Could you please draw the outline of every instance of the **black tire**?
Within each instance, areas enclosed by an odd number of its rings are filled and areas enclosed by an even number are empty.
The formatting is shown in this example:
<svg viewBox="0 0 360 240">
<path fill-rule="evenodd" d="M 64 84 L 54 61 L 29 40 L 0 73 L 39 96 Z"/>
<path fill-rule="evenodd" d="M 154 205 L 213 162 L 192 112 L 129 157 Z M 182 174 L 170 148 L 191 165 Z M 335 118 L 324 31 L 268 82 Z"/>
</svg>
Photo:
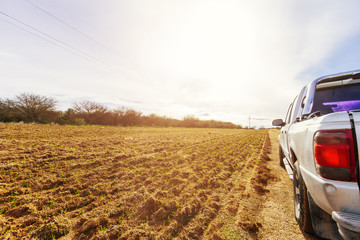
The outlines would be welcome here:
<svg viewBox="0 0 360 240">
<path fill-rule="evenodd" d="M 302 178 L 301 174 L 299 170 L 299 166 L 298 162 L 295 162 L 294 166 L 293 177 L 293 186 L 294 200 L 295 218 L 298 224 L 301 231 L 306 232 L 312 234 L 314 233 L 310 211 L 309 206 L 309 202 L 307 194 L 307 189 L 305 184 Z"/>
<path fill-rule="evenodd" d="M 279 165 L 283 168 L 285 168 L 284 162 L 283 161 L 284 156 L 285 157 L 281 147 L 279 144 Z"/>
<path fill-rule="evenodd" d="M 309 202 L 309 206 L 314 233 L 316 235 L 322 238 L 327 239 L 340 240 L 344 239 L 340 236 L 338 229 L 337 223 L 333 220 L 331 215 L 320 208 L 314 201 L 310 193 L 308 191 L 307 195 Z M 355 238 L 353 239 L 357 239 L 359 238 Z"/>
</svg>

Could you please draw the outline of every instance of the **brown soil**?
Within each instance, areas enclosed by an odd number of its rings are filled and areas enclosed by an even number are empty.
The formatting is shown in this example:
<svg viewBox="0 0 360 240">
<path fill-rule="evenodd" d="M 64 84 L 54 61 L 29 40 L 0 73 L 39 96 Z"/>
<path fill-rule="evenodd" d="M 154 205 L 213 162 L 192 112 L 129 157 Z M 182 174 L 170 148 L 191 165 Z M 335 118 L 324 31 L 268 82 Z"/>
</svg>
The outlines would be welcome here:
<svg viewBox="0 0 360 240">
<path fill-rule="evenodd" d="M 269 135 L 272 143 L 271 152 L 269 156 L 271 160 L 268 166 L 273 174 L 277 176 L 278 180 L 270 183 L 267 188 L 269 192 L 266 196 L 261 213 L 258 216 L 263 226 L 259 233 L 259 238 L 264 239 L 314 239 L 320 239 L 302 232 L 301 232 L 295 220 L 294 212 L 292 182 L 288 176 L 285 169 L 281 168 L 279 164 L 278 146 L 279 146 L 278 136 L 279 132 L 278 130 L 270 130 Z"/>
<path fill-rule="evenodd" d="M 299 231 L 293 216 L 292 187 L 285 171 L 277 164 L 277 130 L 243 130 L 209 129 L 157 128 L 85 127 L 48 125 L 0 124 L 0 239 L 18 239 L 22 237 L 36 239 L 240 239 L 303 239 L 310 238 Z"/>
</svg>

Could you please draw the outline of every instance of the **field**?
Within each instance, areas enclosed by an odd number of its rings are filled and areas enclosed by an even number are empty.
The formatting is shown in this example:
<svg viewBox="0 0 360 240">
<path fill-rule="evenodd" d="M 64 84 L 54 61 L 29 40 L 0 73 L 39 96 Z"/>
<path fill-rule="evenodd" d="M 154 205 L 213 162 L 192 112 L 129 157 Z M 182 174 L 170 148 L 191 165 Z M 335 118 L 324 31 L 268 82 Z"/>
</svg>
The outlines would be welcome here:
<svg viewBox="0 0 360 240">
<path fill-rule="evenodd" d="M 267 192 L 267 184 L 277 178 L 270 173 L 268 153 L 271 147 L 267 130 L 164 128 L 135 127 L 131 128 L 91 126 L 69 126 L 13 124 L 1 124 L 0 129 L 0 236 L 4 239 L 18 239 L 22 237 L 37 239 L 230 239 L 256 239 L 262 226 L 257 217 L 262 208 Z"/>
</svg>

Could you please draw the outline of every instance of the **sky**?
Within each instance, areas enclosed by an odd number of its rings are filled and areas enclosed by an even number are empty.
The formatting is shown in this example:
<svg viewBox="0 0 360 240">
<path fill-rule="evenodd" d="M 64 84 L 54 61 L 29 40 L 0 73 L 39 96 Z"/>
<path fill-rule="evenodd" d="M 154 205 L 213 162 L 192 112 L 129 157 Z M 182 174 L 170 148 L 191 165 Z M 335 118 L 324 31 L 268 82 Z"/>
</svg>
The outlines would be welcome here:
<svg viewBox="0 0 360 240">
<path fill-rule="evenodd" d="M 56 98 L 58 110 L 66 110 L 75 102 L 86 99 L 105 105 L 111 109 L 127 107 L 140 111 L 145 115 L 153 113 L 179 119 L 189 114 L 204 120 L 212 119 L 231 122 L 245 126 L 254 126 L 271 126 L 271 121 L 276 118 L 284 118 L 289 105 L 304 85 L 321 76 L 341 72 L 360 69 L 360 13 L 360 2 L 355 0 L 272 0 L 181 0 L 0 0 L 0 99 L 12 98 L 21 93 L 31 93 Z"/>
</svg>

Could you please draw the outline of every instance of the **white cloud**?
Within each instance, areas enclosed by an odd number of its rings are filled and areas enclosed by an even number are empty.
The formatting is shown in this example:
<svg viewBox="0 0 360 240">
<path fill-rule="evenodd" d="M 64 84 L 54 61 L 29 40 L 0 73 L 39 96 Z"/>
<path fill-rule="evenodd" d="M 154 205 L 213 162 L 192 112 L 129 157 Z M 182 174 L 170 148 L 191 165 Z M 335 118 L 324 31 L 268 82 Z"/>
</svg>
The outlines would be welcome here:
<svg viewBox="0 0 360 240">
<path fill-rule="evenodd" d="M 345 2 L 320 0 L 314 1 L 279 0 L 273 1 L 260 0 L 252 1 L 219 0 L 177 1 L 144 0 L 140 1 L 109 1 L 100 3 L 84 1 L 75 2 L 66 1 L 56 2 L 56 6 L 47 3 L 46 9 L 60 16 L 68 16 L 74 25 L 82 27 L 92 36 L 112 48 L 112 52 L 76 34 L 61 27 L 64 38 L 77 47 L 104 62 L 117 68 L 105 67 L 87 61 L 48 44 L 37 44 L 38 40 L 30 39 L 31 46 L 27 45 L 27 38 L 23 40 L 24 46 L 18 51 L 13 49 L 6 52 L 17 55 L 23 53 L 30 62 L 20 73 L 15 71 L 4 71 L 0 73 L 18 79 L 28 78 L 41 84 L 44 93 L 51 92 L 74 94 L 74 98 L 87 97 L 117 104 L 130 105 L 142 111 L 181 117 L 187 114 L 196 114 L 200 117 L 231 121 L 247 125 L 249 115 L 261 118 L 283 117 L 288 106 L 301 87 L 317 76 L 309 76 L 305 74 L 307 70 L 322 66 L 346 40 L 358 33 L 360 28 L 360 17 L 357 13 L 360 3 L 354 0 Z M 29 10 L 27 19 L 36 18 L 33 22 L 44 22 L 43 17 Z M 43 29 L 51 28 L 56 33 L 53 23 L 44 24 Z M 8 57 L 0 53 L 0 62 L 6 62 Z M 86 8 L 81 12 L 80 6 L 86 3 Z M 52 61 L 43 55 L 53 57 Z M 66 14 L 63 9 L 71 9 Z M 70 13 L 83 13 L 76 16 Z M 93 29 L 84 23 L 92 24 Z M 270 121 L 262 125 L 269 125 Z"/>
</svg>

